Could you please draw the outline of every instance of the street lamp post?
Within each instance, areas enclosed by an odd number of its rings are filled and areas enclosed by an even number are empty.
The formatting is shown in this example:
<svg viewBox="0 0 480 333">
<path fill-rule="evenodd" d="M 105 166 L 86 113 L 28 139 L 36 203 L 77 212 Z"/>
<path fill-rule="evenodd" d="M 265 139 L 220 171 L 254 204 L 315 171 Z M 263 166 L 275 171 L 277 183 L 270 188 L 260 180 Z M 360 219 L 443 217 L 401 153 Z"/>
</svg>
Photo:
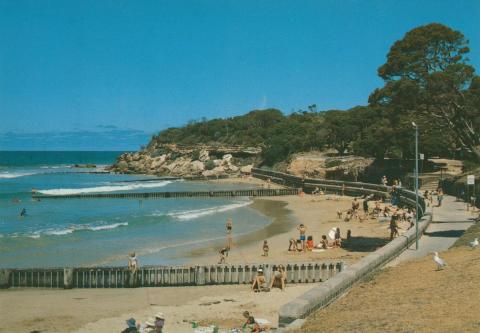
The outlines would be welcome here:
<svg viewBox="0 0 480 333">
<path fill-rule="evenodd" d="M 418 225 L 419 218 L 418 187 L 418 160 L 419 156 L 418 151 L 418 127 L 415 122 L 412 122 L 412 124 L 415 129 L 415 190 L 416 208 L 415 213 L 416 211 L 416 224 L 415 222 L 416 230 L 416 250 L 420 249 L 419 248 Z"/>
</svg>

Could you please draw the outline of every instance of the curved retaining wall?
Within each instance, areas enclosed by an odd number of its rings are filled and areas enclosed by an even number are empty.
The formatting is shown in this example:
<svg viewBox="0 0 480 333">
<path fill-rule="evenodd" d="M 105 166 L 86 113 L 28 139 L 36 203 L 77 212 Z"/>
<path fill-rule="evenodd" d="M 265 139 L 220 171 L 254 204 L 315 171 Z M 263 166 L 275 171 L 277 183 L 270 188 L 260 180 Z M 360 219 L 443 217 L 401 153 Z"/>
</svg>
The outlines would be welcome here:
<svg viewBox="0 0 480 333">
<path fill-rule="evenodd" d="M 304 192 L 311 193 L 317 187 L 321 188 L 326 193 L 332 193 L 350 195 L 367 195 L 372 194 L 381 197 L 388 197 L 391 187 L 377 184 L 322 179 L 308 178 L 303 178 L 289 174 L 255 168 L 253 168 L 251 173 L 253 177 L 265 180 L 270 179 L 271 182 L 290 187 L 297 188 L 302 188 Z M 399 198 L 402 203 L 415 207 L 415 193 L 403 188 L 397 188 L 399 194 Z M 426 206 L 422 196 L 419 196 L 419 205 L 418 209 L 420 218 L 426 212 Z"/>
<path fill-rule="evenodd" d="M 278 264 L 263 264 L 222 265 L 200 266 L 144 266 L 134 275 L 125 267 L 93 267 L 71 268 L 56 268 L 0 269 L 0 288 L 32 287 L 45 288 L 122 288 L 145 287 L 180 286 L 212 285 L 223 284 L 248 284 L 252 282 L 259 268 L 263 268 L 267 281 L 269 281 Z M 322 282 L 327 280 L 343 270 L 343 261 L 329 262 L 284 263 L 288 283 L 301 283 Z"/>
</svg>

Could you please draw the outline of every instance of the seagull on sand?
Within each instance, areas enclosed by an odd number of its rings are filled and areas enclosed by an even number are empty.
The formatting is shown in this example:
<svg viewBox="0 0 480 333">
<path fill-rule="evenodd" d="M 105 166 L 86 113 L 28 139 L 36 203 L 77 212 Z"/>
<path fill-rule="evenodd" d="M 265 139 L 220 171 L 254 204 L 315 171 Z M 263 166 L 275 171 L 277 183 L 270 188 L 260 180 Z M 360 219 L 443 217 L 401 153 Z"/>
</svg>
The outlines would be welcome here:
<svg viewBox="0 0 480 333">
<path fill-rule="evenodd" d="M 441 258 L 438 256 L 438 252 L 434 252 L 434 256 L 433 259 L 437 265 L 437 270 L 439 270 L 443 268 L 443 267 L 447 265 L 445 261 Z"/>
<path fill-rule="evenodd" d="M 471 242 L 469 244 L 472 249 L 476 249 L 474 248 L 478 247 L 479 243 L 478 238 L 476 238 Z"/>
</svg>

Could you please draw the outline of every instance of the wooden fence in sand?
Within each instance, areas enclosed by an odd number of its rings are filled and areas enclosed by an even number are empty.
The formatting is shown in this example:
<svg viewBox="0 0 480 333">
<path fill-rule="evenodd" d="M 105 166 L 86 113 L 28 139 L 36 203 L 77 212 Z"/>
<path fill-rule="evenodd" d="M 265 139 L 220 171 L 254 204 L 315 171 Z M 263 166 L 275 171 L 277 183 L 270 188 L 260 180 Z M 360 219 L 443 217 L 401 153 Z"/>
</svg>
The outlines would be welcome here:
<svg viewBox="0 0 480 333">
<path fill-rule="evenodd" d="M 250 284 L 257 274 L 259 268 L 263 269 L 266 278 L 268 282 L 279 264 L 248 264 L 227 265 L 193 266 L 148 266 L 142 267 L 134 274 L 125 267 L 97 267 L 63 268 L 0 269 L 0 288 L 124 288 L 147 287 L 188 286 L 231 284 Z M 325 281 L 342 271 L 344 267 L 343 261 L 331 262 L 288 263 L 284 264 L 287 276 L 287 283 L 308 283 Z"/>
<path fill-rule="evenodd" d="M 299 189 L 295 188 L 283 188 L 279 189 L 244 189 L 234 190 L 212 191 L 193 191 L 171 192 L 139 192 L 117 193 L 92 193 L 76 194 L 54 195 L 49 195 L 35 194 L 31 197 L 38 199 L 93 199 L 97 198 L 118 199 L 157 199 L 180 198 L 204 198 L 227 197 L 256 197 L 275 196 L 296 195 L 299 193 Z"/>
</svg>

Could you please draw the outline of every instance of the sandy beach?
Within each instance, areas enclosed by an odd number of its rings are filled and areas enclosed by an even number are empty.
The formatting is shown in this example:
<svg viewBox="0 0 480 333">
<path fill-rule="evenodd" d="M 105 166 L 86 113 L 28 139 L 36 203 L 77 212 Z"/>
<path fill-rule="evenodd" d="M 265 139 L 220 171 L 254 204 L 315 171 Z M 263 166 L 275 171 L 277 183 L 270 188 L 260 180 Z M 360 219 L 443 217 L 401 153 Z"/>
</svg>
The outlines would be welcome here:
<svg viewBox="0 0 480 333">
<path fill-rule="evenodd" d="M 119 332 L 124 326 L 125 319 L 132 317 L 143 322 L 160 310 L 166 314 L 166 324 L 165 328 L 167 332 L 192 332 L 190 321 L 197 321 L 204 325 L 215 324 L 221 327 L 238 327 L 242 321 L 242 312 L 246 310 L 251 311 L 255 317 L 264 318 L 272 322 L 273 327 L 277 327 L 277 311 L 280 306 L 312 288 L 314 284 L 288 285 L 285 292 L 275 290 L 269 293 L 256 294 L 251 291 L 249 285 L 160 288 L 85 290 L 8 290 L 0 292 L 0 319 L 4 323 L 3 327 L 17 327 L 18 331 L 63 332 Z M 337 210 L 347 210 L 351 205 L 352 197 L 317 196 L 305 195 L 255 199 L 251 207 L 266 215 L 272 219 L 272 223 L 256 233 L 235 238 L 233 247 L 227 259 L 227 263 L 260 263 L 267 262 L 284 263 L 298 261 L 321 261 L 331 259 L 341 259 L 348 263 L 358 259 L 386 243 L 389 235 L 388 225 L 374 220 L 343 222 L 336 217 Z M 307 234 L 314 237 L 315 243 L 333 227 L 341 227 L 342 238 L 346 237 L 347 228 L 351 230 L 353 239 L 346 248 L 337 248 L 318 253 L 297 253 L 288 251 L 289 238 L 298 238 L 296 227 L 300 223 L 307 225 Z M 215 264 L 218 259 L 217 250 L 214 245 L 191 253 L 191 262 L 197 264 Z M 270 248 L 269 257 L 262 256 L 262 246 L 264 238 L 268 240 Z M 235 235 L 235 220 L 232 231 Z M 9 312 L 3 309 L 16 309 Z"/>
</svg>

